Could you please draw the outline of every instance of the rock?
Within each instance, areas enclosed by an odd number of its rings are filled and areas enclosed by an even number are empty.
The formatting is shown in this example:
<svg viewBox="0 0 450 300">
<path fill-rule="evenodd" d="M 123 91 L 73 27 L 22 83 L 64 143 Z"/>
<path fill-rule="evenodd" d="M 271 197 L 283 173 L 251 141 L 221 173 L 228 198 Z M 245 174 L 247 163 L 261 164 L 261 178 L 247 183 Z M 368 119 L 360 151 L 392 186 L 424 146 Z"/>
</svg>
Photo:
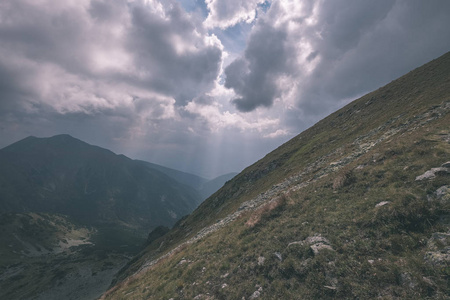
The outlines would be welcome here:
<svg viewBox="0 0 450 300">
<path fill-rule="evenodd" d="M 259 266 L 263 266 L 264 265 L 265 257 L 261 256 L 259 256 L 258 259 L 258 264 Z"/>
<path fill-rule="evenodd" d="M 227 278 L 229 275 L 229 273 L 226 273 L 226 274 L 219 276 L 222 278 Z"/>
<path fill-rule="evenodd" d="M 443 186 L 438 189 L 437 189 L 435 193 L 437 200 L 443 204 L 444 203 L 448 201 L 450 201 L 450 190 L 449 186 Z"/>
<path fill-rule="evenodd" d="M 432 234 L 432 237 L 427 241 L 427 246 L 430 251 L 425 253 L 424 260 L 430 264 L 436 266 L 447 266 L 450 262 L 450 233 L 445 233 L 437 232 Z"/>
<path fill-rule="evenodd" d="M 417 176 L 415 180 L 418 181 L 429 179 L 432 179 L 436 177 L 436 174 L 441 172 L 444 173 L 450 173 L 450 169 L 446 167 L 440 167 L 436 168 L 433 168 L 425 172 L 424 174 Z"/>
<path fill-rule="evenodd" d="M 435 266 L 447 266 L 450 262 L 450 247 L 446 247 L 446 248 L 440 251 L 428 252 L 425 253 L 424 260 L 430 264 L 434 265 Z"/>
<path fill-rule="evenodd" d="M 325 249 L 332 250 L 330 251 L 334 251 L 334 249 L 329 245 L 327 245 L 322 243 L 319 243 L 315 244 L 310 246 L 310 247 L 315 255 L 319 254 L 319 252 Z"/>
<path fill-rule="evenodd" d="M 282 260 L 282 256 L 280 252 L 275 252 L 274 254 L 281 262 Z"/>
<path fill-rule="evenodd" d="M 324 237 L 323 238 L 320 234 L 316 234 L 318 235 L 311 236 L 307 238 L 301 242 L 304 245 L 309 245 L 318 243 L 329 244 L 330 244 L 329 240 Z"/>
<path fill-rule="evenodd" d="M 249 299 L 255 299 L 260 297 L 261 293 L 259 291 L 255 291 L 250 297 Z"/>
<path fill-rule="evenodd" d="M 222 284 L 221 288 L 223 289 L 229 286 L 225 283 L 223 284 Z"/>
<path fill-rule="evenodd" d="M 383 201 L 375 205 L 375 207 L 380 207 L 390 203 L 389 201 Z"/>
<path fill-rule="evenodd" d="M 450 246 L 450 233 L 446 233 L 437 232 L 433 233 L 431 238 L 428 240 L 427 245 L 428 248 L 435 251 L 439 249 L 439 246 Z"/>
<path fill-rule="evenodd" d="M 450 161 L 448 161 L 444 163 L 441 165 L 441 167 L 446 168 L 450 168 Z"/>
<path fill-rule="evenodd" d="M 330 244 L 329 240 L 319 234 L 315 234 L 317 235 L 311 236 L 302 241 L 298 241 L 289 243 L 288 246 L 289 247 L 293 245 L 301 245 L 299 246 L 305 245 L 309 245 L 314 254 L 315 255 L 316 255 L 322 250 L 327 249 L 333 251 L 335 250 L 330 246 Z"/>
</svg>

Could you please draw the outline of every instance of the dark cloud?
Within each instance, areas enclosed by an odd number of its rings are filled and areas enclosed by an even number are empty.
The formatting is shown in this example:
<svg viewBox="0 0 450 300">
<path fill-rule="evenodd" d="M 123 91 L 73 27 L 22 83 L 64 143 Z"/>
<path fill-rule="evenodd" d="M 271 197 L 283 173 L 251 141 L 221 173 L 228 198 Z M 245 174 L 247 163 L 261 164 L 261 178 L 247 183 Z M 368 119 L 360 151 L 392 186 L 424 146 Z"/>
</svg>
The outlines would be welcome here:
<svg viewBox="0 0 450 300">
<path fill-rule="evenodd" d="M 182 14 L 179 6 L 173 6 L 167 13 L 167 19 L 156 16 L 150 12 L 143 10 L 139 7 L 135 7 L 132 12 L 132 29 L 128 38 L 128 50 L 133 53 L 135 62 L 139 72 L 145 73 L 140 83 L 157 91 L 174 97 L 178 103 L 184 105 L 194 97 L 211 89 L 218 75 L 220 67 L 222 52 L 216 45 L 205 45 L 205 41 L 196 36 L 194 24 Z"/>
<path fill-rule="evenodd" d="M 421 1 L 391 0 L 367 2 L 342 0 L 326 2 L 306 1 L 296 5 L 289 1 L 274 1 L 266 15 L 259 18 L 250 35 L 244 55 L 239 57 L 226 68 L 226 87 L 233 89 L 237 96 L 232 101 L 241 112 L 251 111 L 259 107 L 270 107 L 277 98 L 289 105 L 293 104 L 305 113 L 288 113 L 298 118 L 302 115 L 319 117 L 336 109 L 344 103 L 382 85 L 416 67 L 448 51 L 450 47 L 450 20 L 446 13 L 450 8 L 450 2 L 446 1 L 425 2 Z M 297 126 L 302 123 L 299 119 Z"/>
<path fill-rule="evenodd" d="M 251 35 L 248 42 L 244 58 L 240 58 L 231 63 L 225 70 L 226 79 L 225 83 L 225 87 L 233 89 L 240 97 L 232 100 L 232 101 L 240 111 L 247 112 L 252 110 L 259 106 L 263 106 L 267 107 L 271 106 L 275 98 L 279 96 L 280 92 L 276 84 L 277 77 L 290 69 L 289 63 L 289 57 L 292 57 L 292 51 L 286 43 L 287 32 L 282 29 L 277 29 L 264 22 L 260 22 Z"/>
</svg>

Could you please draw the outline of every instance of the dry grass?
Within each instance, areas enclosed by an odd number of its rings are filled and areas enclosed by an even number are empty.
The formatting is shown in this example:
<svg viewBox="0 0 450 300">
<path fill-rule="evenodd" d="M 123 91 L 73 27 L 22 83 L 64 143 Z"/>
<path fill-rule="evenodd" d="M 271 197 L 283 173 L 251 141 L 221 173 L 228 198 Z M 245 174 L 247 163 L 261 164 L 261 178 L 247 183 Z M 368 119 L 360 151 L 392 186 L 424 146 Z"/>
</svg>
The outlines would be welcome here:
<svg viewBox="0 0 450 300">
<path fill-rule="evenodd" d="M 282 194 L 282 195 L 275 198 L 265 204 L 264 204 L 253 213 L 245 224 L 249 227 L 251 228 L 260 223 L 261 220 L 266 216 L 270 215 L 270 213 L 276 209 L 281 207 L 285 205 L 288 201 L 288 197 L 286 194 Z"/>
</svg>

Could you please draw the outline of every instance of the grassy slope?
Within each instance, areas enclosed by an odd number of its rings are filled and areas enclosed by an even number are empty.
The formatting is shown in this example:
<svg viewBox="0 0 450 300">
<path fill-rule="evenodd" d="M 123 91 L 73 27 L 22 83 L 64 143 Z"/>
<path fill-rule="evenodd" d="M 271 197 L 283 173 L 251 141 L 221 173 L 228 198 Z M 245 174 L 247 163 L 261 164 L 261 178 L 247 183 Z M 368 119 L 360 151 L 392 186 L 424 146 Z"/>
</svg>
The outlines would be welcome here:
<svg viewBox="0 0 450 300">
<path fill-rule="evenodd" d="M 424 256 L 448 250 L 449 238 L 433 239 L 437 232 L 448 232 L 447 218 L 450 213 L 448 194 L 438 199 L 436 192 L 441 186 L 450 185 L 450 175 L 442 171 L 432 180 L 416 181 L 417 176 L 450 160 L 450 53 L 355 101 L 316 124 L 245 170 L 207 200 L 187 218 L 183 220 L 167 235 L 151 244 L 122 274 L 121 279 L 130 276 L 105 295 L 104 299 L 193 299 L 234 299 L 249 298 L 257 292 L 265 299 L 328 298 L 449 298 L 448 277 L 450 273 L 447 260 L 429 261 Z M 200 230 L 236 211 L 243 202 L 253 199 L 267 190 L 271 190 L 260 208 L 245 210 L 232 222 L 202 239 L 183 246 L 148 269 L 132 276 L 145 262 L 155 258 L 192 237 Z M 332 250 L 326 249 L 314 255 L 309 243 L 287 245 L 320 234 Z M 376 207 L 381 201 L 388 201 L 387 205 Z"/>
</svg>

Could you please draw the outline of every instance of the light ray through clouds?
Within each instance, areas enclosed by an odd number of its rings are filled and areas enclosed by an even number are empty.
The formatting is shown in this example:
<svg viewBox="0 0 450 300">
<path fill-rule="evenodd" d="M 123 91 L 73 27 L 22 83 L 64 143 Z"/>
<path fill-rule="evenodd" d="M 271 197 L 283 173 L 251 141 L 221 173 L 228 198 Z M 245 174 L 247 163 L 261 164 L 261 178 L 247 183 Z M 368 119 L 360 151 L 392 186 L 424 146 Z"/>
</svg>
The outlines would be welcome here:
<svg viewBox="0 0 450 300">
<path fill-rule="evenodd" d="M 402 0 L 359 1 L 355 0 L 272 0 L 124 0 L 36 1 L 0 1 L 0 148 L 29 135 L 41 136 L 68 133 L 83 140 L 135 158 L 147 160 L 207 177 L 212 177 L 242 169 L 339 107 L 450 50 L 450 2 L 445 0 L 428 1 Z"/>
</svg>

